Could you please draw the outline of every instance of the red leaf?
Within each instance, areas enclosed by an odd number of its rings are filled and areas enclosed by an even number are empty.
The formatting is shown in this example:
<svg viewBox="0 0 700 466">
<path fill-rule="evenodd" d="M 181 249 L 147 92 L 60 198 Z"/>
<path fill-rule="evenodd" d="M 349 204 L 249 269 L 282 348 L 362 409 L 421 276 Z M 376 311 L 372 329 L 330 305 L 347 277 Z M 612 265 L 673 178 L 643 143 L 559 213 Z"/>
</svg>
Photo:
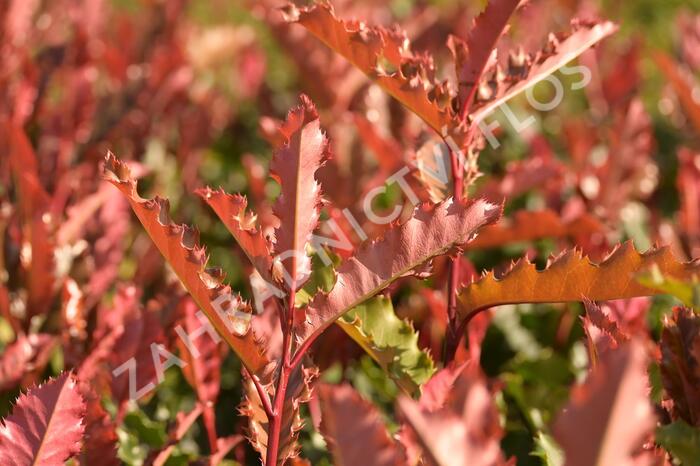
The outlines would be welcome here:
<svg viewBox="0 0 700 466">
<path fill-rule="evenodd" d="M 287 285 L 298 289 L 307 279 L 311 269 L 311 261 L 307 255 L 306 248 L 319 221 L 321 197 L 321 187 L 315 177 L 317 171 L 330 156 L 328 140 L 321 130 L 319 118 L 313 103 L 305 96 L 301 95 L 301 105 L 290 111 L 286 120 L 279 129 L 286 140 L 283 146 L 276 148 L 270 167 L 271 176 L 280 184 L 281 192 L 274 207 L 274 213 L 280 220 L 280 224 L 275 233 L 276 238 L 275 253 L 281 256 L 282 263 L 289 276 Z M 291 257 L 284 256 L 291 253 Z"/>
<path fill-rule="evenodd" d="M 476 364 L 467 364 L 462 370 L 440 409 L 427 409 L 420 403 L 406 397 L 399 398 L 398 406 L 425 453 L 432 463 L 438 466 L 491 466 L 504 464 L 499 442 L 502 435 L 498 413 L 492 397 Z M 441 378 L 448 374 L 438 373 Z"/>
<path fill-rule="evenodd" d="M 661 355 L 660 366 L 663 384 L 665 391 L 664 403 L 674 420 L 681 419 L 696 427 L 700 427 L 700 317 L 690 309 L 682 307 L 674 308 L 672 317 L 665 319 L 660 345 Z"/>
<path fill-rule="evenodd" d="M 450 200 L 434 206 L 423 205 L 416 208 L 411 218 L 404 223 L 388 230 L 382 238 L 368 242 L 358 249 L 354 256 L 344 261 L 338 268 L 335 286 L 329 293 L 318 293 L 309 305 L 304 319 L 300 319 L 296 329 L 297 337 L 303 341 L 320 333 L 344 313 L 382 290 L 399 278 L 411 274 L 415 269 L 436 257 L 451 252 L 468 243 L 482 226 L 494 222 L 500 215 L 500 208 L 481 199 L 465 204 L 457 203 Z"/>
<path fill-rule="evenodd" d="M 635 457 L 647 436 L 652 432 L 655 422 L 650 401 L 646 369 L 648 361 L 642 343 L 634 340 L 620 349 L 606 353 L 599 364 L 590 374 L 583 384 L 573 389 L 569 403 L 559 416 L 554 426 L 554 437 L 564 450 L 567 466 L 585 466 L 632 465 Z"/>
<path fill-rule="evenodd" d="M 199 354 L 193 354 L 181 338 L 177 339 L 178 348 L 182 359 L 187 365 L 182 368 L 183 374 L 188 382 L 196 392 L 198 400 L 202 403 L 204 421 L 208 436 L 211 450 L 215 452 L 217 447 L 216 442 L 217 438 L 214 405 L 219 395 L 221 356 L 219 344 L 208 334 L 204 333 L 191 342 Z M 183 315 L 181 323 L 186 333 L 190 336 L 205 324 L 196 315 L 198 309 L 195 303 L 189 298 L 184 298 L 180 303 Z"/>
<path fill-rule="evenodd" d="M 389 435 L 378 410 L 369 402 L 365 400 L 349 385 L 341 385 L 335 386 L 324 384 L 318 388 L 322 412 L 322 418 L 320 429 L 333 455 L 335 466 L 365 465 L 382 466 L 394 466 L 407 464 L 401 448 Z"/>
<path fill-rule="evenodd" d="M 74 377 L 67 372 L 60 376 L 32 389 L 20 396 L 11 415 L 5 419 L 0 427 L 0 463 L 4 465 L 23 466 L 52 466 L 61 465 L 80 451 L 84 429 L 83 420 L 86 408 L 85 402 L 80 395 Z"/>
<path fill-rule="evenodd" d="M 265 280 L 270 281 L 270 274 L 272 263 L 268 243 L 264 237 L 260 228 L 256 223 L 256 215 L 252 213 L 247 213 L 247 200 L 244 196 L 227 194 L 221 189 L 215 191 L 208 188 L 195 191 L 213 209 L 232 235 L 255 268 Z"/>
<path fill-rule="evenodd" d="M 466 42 L 454 36 L 451 36 L 455 64 L 460 91 L 460 100 L 468 105 L 471 103 L 465 100 L 474 95 L 474 91 L 478 88 L 479 82 L 499 39 L 506 29 L 508 20 L 523 0 L 490 0 L 485 10 L 474 20 L 474 24 L 468 35 Z"/>
<path fill-rule="evenodd" d="M 472 116 L 474 120 L 478 121 L 482 120 L 501 104 L 538 83 L 554 72 L 603 39 L 617 31 L 617 27 L 614 23 L 607 21 L 592 23 L 586 23 L 576 20 L 572 22 L 573 32 L 561 38 L 551 37 L 550 42 L 544 50 L 531 57 L 532 63 L 524 72 L 526 77 L 522 79 L 518 79 L 506 84 L 499 88 L 494 96 L 490 96 L 486 103 L 475 110 Z"/>
<path fill-rule="evenodd" d="M 223 296 L 233 296 L 228 308 L 234 307 L 241 313 L 248 313 L 249 306 L 231 292 L 230 287 L 222 284 L 222 275 L 218 269 L 210 269 L 206 267 L 208 259 L 205 248 L 198 244 L 198 234 L 196 230 L 185 225 L 176 225 L 170 221 L 168 200 L 157 197 L 151 200 L 145 200 L 138 195 L 136 182 L 131 176 L 129 168 L 109 152 L 105 161 L 105 177 L 125 195 L 134 211 L 156 246 L 172 267 L 185 287 L 218 331 L 240 358 L 245 366 L 254 374 L 265 367 L 268 361 L 250 328 L 249 320 L 229 314 L 230 321 L 225 321 L 213 306 L 213 301 Z"/>
<path fill-rule="evenodd" d="M 55 342 L 55 338 L 51 335 L 47 334 L 32 334 L 28 336 L 21 336 L 14 342 L 5 347 L 0 358 L 0 391 L 4 391 L 9 390 L 15 387 L 29 375 L 40 374 L 47 363 Z"/>
</svg>

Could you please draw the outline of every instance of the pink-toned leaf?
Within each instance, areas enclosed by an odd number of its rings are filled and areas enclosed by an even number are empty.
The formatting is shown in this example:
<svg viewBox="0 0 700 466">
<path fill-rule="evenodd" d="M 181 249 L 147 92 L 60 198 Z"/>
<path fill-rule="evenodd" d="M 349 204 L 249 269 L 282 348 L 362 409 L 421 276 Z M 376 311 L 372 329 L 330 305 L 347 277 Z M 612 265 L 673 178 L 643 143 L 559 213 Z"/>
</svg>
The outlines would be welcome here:
<svg viewBox="0 0 700 466">
<path fill-rule="evenodd" d="M 271 176 L 280 184 L 281 192 L 274 207 L 274 213 L 280 220 L 280 224 L 275 233 L 276 238 L 275 251 L 287 273 L 288 287 L 297 289 L 307 280 L 311 270 L 311 262 L 306 250 L 312 234 L 319 222 L 321 198 L 321 187 L 314 175 L 330 156 L 328 140 L 321 130 L 318 114 L 313 104 L 306 96 L 301 95 L 301 105 L 290 111 L 285 122 L 280 126 L 280 131 L 285 138 L 285 144 L 276 148 L 270 167 Z"/>
<path fill-rule="evenodd" d="M 465 102 L 478 86 L 483 72 L 489 61 L 499 39 L 506 29 L 508 20 L 523 0 L 490 0 L 485 10 L 475 18 L 473 26 L 469 32 L 466 41 L 451 36 L 455 64 L 460 91 L 460 100 L 468 106 L 470 102 Z"/>
<path fill-rule="evenodd" d="M 207 269 L 207 255 L 205 249 L 198 244 L 198 235 L 197 231 L 185 225 L 176 225 L 170 221 L 167 200 L 157 197 L 151 200 L 145 200 L 138 195 L 136 181 L 132 178 L 128 167 L 116 159 L 110 152 L 105 159 L 105 177 L 125 195 L 134 211 L 156 246 L 172 267 L 187 290 L 218 331 L 240 358 L 245 366 L 255 373 L 267 366 L 267 359 L 250 329 L 250 321 L 234 314 L 225 314 L 229 321 L 224 320 L 214 307 L 213 302 L 221 296 L 232 297 L 227 307 L 237 309 L 239 314 L 250 314 L 249 307 L 238 297 L 233 295 L 229 286 L 221 284 L 222 274 L 217 270 Z"/>
<path fill-rule="evenodd" d="M 83 419 L 85 414 L 86 405 L 79 393 L 76 381 L 70 373 L 65 373 L 60 376 L 30 390 L 19 397 L 11 415 L 3 420 L 0 430 L 0 464 L 16 466 L 52 466 L 61 465 L 80 451 L 84 429 Z"/>
<path fill-rule="evenodd" d="M 582 318 L 584 331 L 587 337 L 587 345 L 592 368 L 596 366 L 601 356 L 609 351 L 616 349 L 630 339 L 630 335 L 625 330 L 620 327 L 607 306 L 602 306 L 586 298 L 583 300 L 586 312 L 585 316 Z"/>
<path fill-rule="evenodd" d="M 642 343 L 634 340 L 617 350 L 606 353 L 598 365 L 589 375 L 585 382 L 572 390 L 570 401 L 556 420 L 554 427 L 554 437 L 564 450 L 567 466 L 582 466 L 633 465 L 645 439 L 653 430 L 655 422 L 650 401 L 647 375 L 646 371 L 648 360 Z"/>
<path fill-rule="evenodd" d="M 498 412 L 483 377 L 476 364 L 467 364 L 462 370 L 445 400 L 443 406 L 438 409 L 426 409 L 420 403 L 406 397 L 399 398 L 398 403 L 399 410 L 421 446 L 424 454 L 435 466 L 492 466 L 505 464 L 500 447 L 500 439 L 502 435 Z"/>
<path fill-rule="evenodd" d="M 204 333 L 192 341 L 192 345 L 196 348 L 198 355 L 189 350 L 180 337 L 177 341 L 182 359 L 189 364 L 183 368 L 183 373 L 188 383 L 192 386 L 201 402 L 215 402 L 218 397 L 220 381 L 220 370 L 221 356 L 218 345 L 208 334 Z M 181 301 L 182 311 L 182 318 L 180 323 L 187 334 L 191 335 L 205 325 L 196 315 L 198 309 L 195 303 L 189 298 L 185 298 Z"/>
<path fill-rule="evenodd" d="M 618 30 L 617 26 L 613 23 L 608 21 L 590 23 L 578 21 L 572 22 L 573 32 L 560 38 L 552 38 L 553 42 L 547 45 L 549 50 L 537 53 L 533 58 L 531 66 L 527 69 L 525 78 L 517 80 L 498 90 L 497 95 L 476 109 L 472 115 L 474 121 L 481 121 L 500 105 L 520 93 L 532 87 L 594 45 Z"/>
<path fill-rule="evenodd" d="M 368 465 L 379 466 L 395 466 L 407 464 L 401 448 L 390 436 L 377 409 L 369 402 L 365 400 L 349 385 L 341 385 L 335 386 L 323 384 L 319 386 L 318 392 L 322 411 L 322 418 L 320 429 L 332 454 L 336 466 Z"/>
<path fill-rule="evenodd" d="M 428 412 L 432 412 L 436 411 L 444 406 L 446 401 L 456 382 L 465 369 L 465 364 L 452 364 L 434 374 L 431 378 L 422 388 L 422 393 L 419 400 L 419 404 L 420 408 Z"/>
<path fill-rule="evenodd" d="M 471 201 L 467 205 L 450 200 L 434 206 L 424 205 L 418 206 L 407 221 L 388 230 L 382 238 L 367 242 L 357 250 L 354 256 L 344 261 L 337 270 L 336 282 L 330 293 L 319 293 L 310 303 L 304 317 L 298 321 L 296 332 L 298 339 L 303 341 L 320 333 L 344 313 L 376 294 L 396 280 L 409 274 L 435 257 L 458 250 L 472 239 L 480 228 L 497 220 L 500 215 L 500 208 L 482 200 Z"/>
<path fill-rule="evenodd" d="M 217 440 L 217 446 L 216 453 L 210 456 L 210 464 L 215 465 L 221 464 L 223 460 L 230 451 L 243 441 L 244 441 L 244 437 L 240 435 L 231 435 L 231 436 L 219 438 Z"/>
</svg>

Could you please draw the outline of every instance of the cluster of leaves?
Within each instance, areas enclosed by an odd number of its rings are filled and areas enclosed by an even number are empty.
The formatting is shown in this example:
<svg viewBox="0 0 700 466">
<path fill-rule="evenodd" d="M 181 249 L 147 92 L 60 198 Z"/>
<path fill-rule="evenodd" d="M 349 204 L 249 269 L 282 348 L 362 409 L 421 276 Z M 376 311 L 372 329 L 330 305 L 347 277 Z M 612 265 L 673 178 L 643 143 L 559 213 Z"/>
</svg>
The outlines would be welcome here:
<svg viewBox="0 0 700 466">
<path fill-rule="evenodd" d="M 501 465 L 696 464 L 700 454 L 700 307 L 697 258 L 700 238 L 699 161 L 700 107 L 696 101 L 698 19 L 681 14 L 679 60 L 655 49 L 651 55 L 669 83 L 659 101 L 660 113 L 678 127 L 677 178 L 670 183 L 680 196 L 676 223 L 659 205 L 668 183 L 655 158 L 654 121 L 639 96 L 641 42 L 609 45 L 618 25 L 591 15 L 592 2 L 582 1 L 575 12 L 562 7 L 569 25 L 557 24 L 553 1 L 490 0 L 480 13 L 467 5 L 443 12 L 417 4 L 403 22 L 408 30 L 365 23 L 385 21 L 386 6 L 319 2 L 306 6 L 252 1 L 244 7 L 268 36 L 247 24 L 206 30 L 192 20 L 196 8 L 184 1 L 142 2 L 136 15 L 108 3 L 57 1 L 39 9 L 38 3 L 14 0 L 0 14 L 0 85 L 0 222 L 0 385 L 3 396 L 0 453 L 1 464 L 169 464 L 237 462 L 254 464 Z M 576 58 L 586 67 L 585 112 L 560 107 L 538 117 L 519 148 L 487 147 L 483 124 L 500 108 L 510 116 L 521 94 L 542 91 L 538 85 Z M 246 115 L 249 102 L 261 114 L 278 114 L 275 85 L 264 78 L 266 57 L 258 41 L 276 40 L 298 74 L 301 95 L 284 120 Z M 196 228 L 172 222 L 168 199 L 141 197 L 144 190 L 174 194 L 173 204 L 207 228 L 216 220 L 176 192 L 181 185 L 194 191 L 222 225 L 205 229 L 210 255 Z M 250 118 L 273 151 L 269 166 L 245 150 L 264 150 L 259 142 L 226 147 L 228 134 L 250 142 Z M 202 186 L 201 177 L 246 189 L 248 196 Z M 211 151 L 233 150 L 236 163 L 221 162 Z M 235 167 L 230 178 L 211 176 L 224 166 Z M 546 122 L 559 117 L 555 131 Z"/>
</svg>

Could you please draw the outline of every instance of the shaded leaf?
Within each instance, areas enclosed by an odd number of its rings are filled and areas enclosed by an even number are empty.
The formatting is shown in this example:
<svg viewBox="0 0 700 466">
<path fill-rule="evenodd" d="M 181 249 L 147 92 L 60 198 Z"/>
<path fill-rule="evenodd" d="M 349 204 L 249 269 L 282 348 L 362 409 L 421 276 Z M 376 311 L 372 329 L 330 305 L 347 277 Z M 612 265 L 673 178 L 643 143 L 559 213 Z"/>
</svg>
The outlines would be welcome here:
<svg viewBox="0 0 700 466">
<path fill-rule="evenodd" d="M 322 415 L 320 429 L 332 454 L 335 466 L 367 465 L 378 466 L 395 466 L 407 464 L 400 447 L 389 435 L 378 410 L 369 402 L 365 400 L 349 385 L 340 385 L 336 386 L 321 384 L 318 389 Z"/>
<path fill-rule="evenodd" d="M 130 175 L 129 168 L 109 152 L 105 161 L 105 178 L 118 188 L 127 198 L 132 208 L 155 244 L 176 273 L 190 294 L 207 316 L 218 331 L 240 358 L 245 366 L 254 373 L 260 371 L 268 363 L 250 328 L 250 319 L 242 317 L 250 313 L 247 305 L 238 297 L 233 295 L 229 287 L 221 283 L 221 273 L 206 268 L 207 256 L 205 249 L 198 244 L 198 233 L 190 227 L 171 223 L 168 212 L 169 206 L 167 200 L 157 197 L 151 200 L 146 200 L 138 196 L 136 182 Z M 213 306 L 213 302 L 223 296 L 230 297 L 227 303 L 220 303 L 227 306 L 228 312 L 221 316 Z"/>
<path fill-rule="evenodd" d="M 673 256 L 668 248 L 655 249 L 642 254 L 636 251 L 630 241 L 617 246 L 605 260 L 598 264 L 594 264 L 577 250 L 569 250 L 550 260 L 546 268 L 540 272 L 528 259 L 519 259 L 503 277 L 497 278 L 493 272 L 488 272 L 459 292 L 460 312 L 464 318 L 478 310 L 502 304 L 519 303 L 547 303 L 580 301 L 584 296 L 592 300 L 601 301 L 659 294 L 656 290 L 643 286 L 637 282 L 636 275 L 656 265 L 666 275 L 682 279 L 691 277 L 698 269 L 697 262 L 679 263 Z"/>
<path fill-rule="evenodd" d="M 83 418 L 85 414 L 86 405 L 79 393 L 76 381 L 70 373 L 65 373 L 32 389 L 19 397 L 11 415 L 4 419 L 0 428 L 0 462 L 4 465 L 22 466 L 57 465 L 62 464 L 80 451 L 84 429 Z"/>
<path fill-rule="evenodd" d="M 429 380 L 435 369 L 432 359 L 428 353 L 420 349 L 418 345 L 418 334 L 410 323 L 397 317 L 392 306 L 391 299 L 385 296 L 379 296 L 365 302 L 349 311 L 335 322 L 370 355 L 406 393 L 413 394 L 419 391 L 422 384 Z"/>
<path fill-rule="evenodd" d="M 700 318 L 692 310 L 682 307 L 678 307 L 673 309 L 673 315 L 664 319 L 660 345 L 661 353 L 660 367 L 662 382 L 665 391 L 664 396 L 664 406 L 670 413 L 672 419 L 681 419 L 693 426 L 700 427 Z"/>
<path fill-rule="evenodd" d="M 196 421 L 202 413 L 202 405 L 198 403 L 189 413 L 179 412 L 177 413 L 175 422 L 171 427 L 168 434 L 168 439 L 166 445 L 158 451 L 152 461 L 153 466 L 163 466 L 171 455 L 176 444 L 180 442 L 187 432 Z"/>
<path fill-rule="evenodd" d="M 583 301 L 586 313 L 583 319 L 583 327 L 587 337 L 587 344 L 592 368 L 596 366 L 602 354 L 615 349 L 630 339 L 630 335 L 623 329 L 618 324 L 607 308 L 595 303 L 584 297 Z"/>
<path fill-rule="evenodd" d="M 21 336 L 15 341 L 4 348 L 0 360 L 0 391 L 5 391 L 10 390 L 17 386 L 28 375 L 41 373 L 45 367 L 56 342 L 52 335 L 40 333 L 42 334 L 31 334 L 28 336 Z"/>
<path fill-rule="evenodd" d="M 571 398 L 566 408 L 561 413 L 554 424 L 554 437 L 564 450 L 567 466 L 583 466 L 632 465 L 644 441 L 656 424 L 648 394 L 648 383 L 646 371 L 648 361 L 643 346 L 640 342 L 634 340 L 615 351 L 606 353 L 599 364 L 589 375 L 584 383 L 572 389 Z"/>
<path fill-rule="evenodd" d="M 694 97 L 699 85 L 695 80 L 691 71 L 674 62 L 672 58 L 663 52 L 656 50 L 653 55 L 653 58 L 659 68 L 673 88 L 677 96 L 684 111 L 696 130 L 700 132 L 700 106 Z"/>
<path fill-rule="evenodd" d="M 410 274 L 414 270 L 437 256 L 455 251 L 470 241 L 481 227 L 496 220 L 500 214 L 500 208 L 480 199 L 463 205 L 449 200 L 436 206 L 421 205 L 416 208 L 411 218 L 402 224 L 392 227 L 379 239 L 367 242 L 356 251 L 355 255 L 345 261 L 338 267 L 335 285 L 329 293 L 319 293 L 310 303 L 303 319 L 297 320 L 295 332 L 300 342 L 317 335 L 345 313 L 379 292 L 397 279 Z"/>
<path fill-rule="evenodd" d="M 656 431 L 656 441 L 667 450 L 685 466 L 696 466 L 700 465 L 700 429 L 691 427 L 681 419 L 670 424 L 658 427 Z"/>
</svg>

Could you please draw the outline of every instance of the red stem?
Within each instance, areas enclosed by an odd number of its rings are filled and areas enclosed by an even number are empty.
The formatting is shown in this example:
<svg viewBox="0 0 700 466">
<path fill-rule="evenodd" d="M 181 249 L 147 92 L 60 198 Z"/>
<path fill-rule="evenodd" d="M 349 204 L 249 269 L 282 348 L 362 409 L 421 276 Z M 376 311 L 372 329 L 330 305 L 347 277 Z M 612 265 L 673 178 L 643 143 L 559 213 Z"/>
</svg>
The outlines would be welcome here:
<svg viewBox="0 0 700 466">
<path fill-rule="evenodd" d="M 290 287 L 286 311 L 282 313 L 281 320 L 283 335 L 283 343 L 282 366 L 280 369 L 278 383 L 275 392 L 268 432 L 268 442 L 266 460 L 266 465 L 271 466 L 275 466 L 278 461 L 278 454 L 280 439 L 281 426 L 284 406 L 289 378 L 293 367 L 290 361 L 291 357 L 292 335 L 296 284 L 293 281 Z"/>
<path fill-rule="evenodd" d="M 456 256 L 450 260 L 448 274 L 447 307 L 448 323 L 446 333 L 446 338 L 443 359 L 445 366 L 454 359 L 458 345 L 461 339 L 459 317 L 457 311 L 457 291 L 460 281 L 460 257 Z M 463 195 L 463 161 L 460 155 L 451 150 L 450 153 L 455 202 L 461 202 Z"/>
<path fill-rule="evenodd" d="M 203 420 L 207 434 L 210 447 L 211 454 L 215 454 L 218 450 L 217 441 L 217 435 L 215 421 L 214 405 L 210 402 L 206 402 L 203 407 Z"/>
</svg>

